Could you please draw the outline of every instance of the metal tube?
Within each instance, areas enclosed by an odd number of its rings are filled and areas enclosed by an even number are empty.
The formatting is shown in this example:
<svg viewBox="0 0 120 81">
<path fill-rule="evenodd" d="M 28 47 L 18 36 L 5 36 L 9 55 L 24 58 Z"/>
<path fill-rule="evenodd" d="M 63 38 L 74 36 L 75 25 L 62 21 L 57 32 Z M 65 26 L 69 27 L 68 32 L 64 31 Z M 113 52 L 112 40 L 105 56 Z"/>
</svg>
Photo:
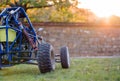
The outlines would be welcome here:
<svg viewBox="0 0 120 81">
<path fill-rule="evenodd" d="M 7 17 L 6 20 L 6 49 L 7 55 L 9 53 L 9 49 L 8 36 L 8 18 L 10 17 Z"/>
<path fill-rule="evenodd" d="M 0 53 L 0 71 L 2 67 L 2 55 Z"/>
</svg>

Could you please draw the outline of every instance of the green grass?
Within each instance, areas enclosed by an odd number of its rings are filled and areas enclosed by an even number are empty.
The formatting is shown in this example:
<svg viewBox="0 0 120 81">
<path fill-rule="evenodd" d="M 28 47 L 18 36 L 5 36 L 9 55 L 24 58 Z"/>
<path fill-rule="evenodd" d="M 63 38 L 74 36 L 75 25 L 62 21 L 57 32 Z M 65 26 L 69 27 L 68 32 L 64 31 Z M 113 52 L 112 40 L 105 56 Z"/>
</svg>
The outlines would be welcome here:
<svg viewBox="0 0 120 81">
<path fill-rule="evenodd" d="M 78 59 L 79 58 L 75 59 L 71 59 L 71 68 L 69 69 L 61 69 L 61 68 L 60 64 L 57 64 L 56 69 L 54 72 L 47 73 L 45 74 L 41 74 L 39 71 L 37 66 L 29 65 L 24 65 L 24 64 L 13 66 L 14 67 L 4 68 L 4 69 L 0 71 L 0 81 L 120 81 L 120 58 L 82 58 Z"/>
</svg>

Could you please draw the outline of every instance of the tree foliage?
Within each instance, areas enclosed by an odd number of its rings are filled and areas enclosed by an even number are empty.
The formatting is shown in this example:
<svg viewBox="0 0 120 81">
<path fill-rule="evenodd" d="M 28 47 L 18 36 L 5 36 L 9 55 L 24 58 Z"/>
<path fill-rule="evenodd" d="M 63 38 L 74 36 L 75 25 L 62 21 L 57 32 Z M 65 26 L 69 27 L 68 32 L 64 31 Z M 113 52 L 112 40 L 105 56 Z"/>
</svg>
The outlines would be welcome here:
<svg viewBox="0 0 120 81">
<path fill-rule="evenodd" d="M 109 22 L 112 24 L 120 24 L 120 17 L 118 16 L 113 15 L 109 18 Z"/>
<path fill-rule="evenodd" d="M 71 2 L 72 0 L 41 0 L 42 1 L 38 0 L 16 0 L 10 1 L 12 0 L 7 0 L 9 2 L 6 2 L 6 0 L 3 0 L 2 3 L 5 3 L 1 5 L 4 6 L 2 5 L 7 5 L 7 4 L 12 7 L 20 6 L 23 7 L 28 14 L 30 18 L 33 22 L 84 22 L 88 19 L 87 18 L 86 10 L 79 9 L 76 7 L 77 3 L 78 5 L 77 0 L 73 0 L 74 1 L 72 2 Z"/>
<path fill-rule="evenodd" d="M 32 21 L 37 22 L 69 22 L 73 16 L 73 15 L 67 8 L 63 8 L 58 10 L 54 7 L 50 7 L 52 8 L 44 8 L 36 9 L 28 10 L 27 12 L 29 13 L 29 17 L 30 17 Z M 37 11 L 36 12 L 36 13 L 33 12 Z"/>
<path fill-rule="evenodd" d="M 76 1 L 77 3 L 77 0 L 0 0 L 0 6 L 6 5 L 10 5 L 8 6 L 14 7 L 19 6 L 24 8 L 26 12 L 28 9 L 39 8 L 43 8 L 48 7 L 55 6 L 59 9 L 58 10 L 65 7 L 69 7 L 69 6 L 73 5 L 73 2 L 70 1 Z"/>
<path fill-rule="evenodd" d="M 7 5 L 8 5 L 12 7 L 17 7 L 15 6 L 19 7 L 17 6 L 23 7 L 28 14 L 32 21 L 37 22 L 71 22 L 76 20 L 74 19 L 78 16 L 74 16 L 76 15 L 72 13 L 69 9 L 71 6 L 75 6 L 79 3 L 78 2 L 77 0 L 1 0 L 0 6 Z"/>
</svg>

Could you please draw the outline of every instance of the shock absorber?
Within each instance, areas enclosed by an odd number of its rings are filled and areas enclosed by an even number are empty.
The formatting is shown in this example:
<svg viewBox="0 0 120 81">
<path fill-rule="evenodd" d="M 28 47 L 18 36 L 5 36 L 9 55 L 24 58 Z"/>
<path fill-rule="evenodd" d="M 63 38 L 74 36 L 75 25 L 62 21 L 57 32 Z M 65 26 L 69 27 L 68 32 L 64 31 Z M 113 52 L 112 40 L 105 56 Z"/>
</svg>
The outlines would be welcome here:
<svg viewBox="0 0 120 81">
<path fill-rule="evenodd" d="M 38 49 L 35 43 L 32 38 L 29 37 L 28 33 L 24 28 L 21 22 L 18 23 L 18 24 L 20 28 L 21 28 L 23 33 L 30 44 L 34 50 L 37 50 Z"/>
</svg>

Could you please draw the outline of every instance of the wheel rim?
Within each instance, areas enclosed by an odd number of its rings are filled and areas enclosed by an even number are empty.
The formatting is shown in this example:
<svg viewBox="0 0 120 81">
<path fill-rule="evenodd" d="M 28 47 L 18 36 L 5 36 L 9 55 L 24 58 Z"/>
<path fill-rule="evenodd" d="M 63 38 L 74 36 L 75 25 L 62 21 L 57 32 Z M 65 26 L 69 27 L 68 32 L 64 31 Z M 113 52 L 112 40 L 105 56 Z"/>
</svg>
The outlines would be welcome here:
<svg viewBox="0 0 120 81">
<path fill-rule="evenodd" d="M 55 57 L 52 45 L 51 47 L 50 51 L 51 49 L 50 58 L 52 66 L 52 69 L 55 70 Z"/>
</svg>

